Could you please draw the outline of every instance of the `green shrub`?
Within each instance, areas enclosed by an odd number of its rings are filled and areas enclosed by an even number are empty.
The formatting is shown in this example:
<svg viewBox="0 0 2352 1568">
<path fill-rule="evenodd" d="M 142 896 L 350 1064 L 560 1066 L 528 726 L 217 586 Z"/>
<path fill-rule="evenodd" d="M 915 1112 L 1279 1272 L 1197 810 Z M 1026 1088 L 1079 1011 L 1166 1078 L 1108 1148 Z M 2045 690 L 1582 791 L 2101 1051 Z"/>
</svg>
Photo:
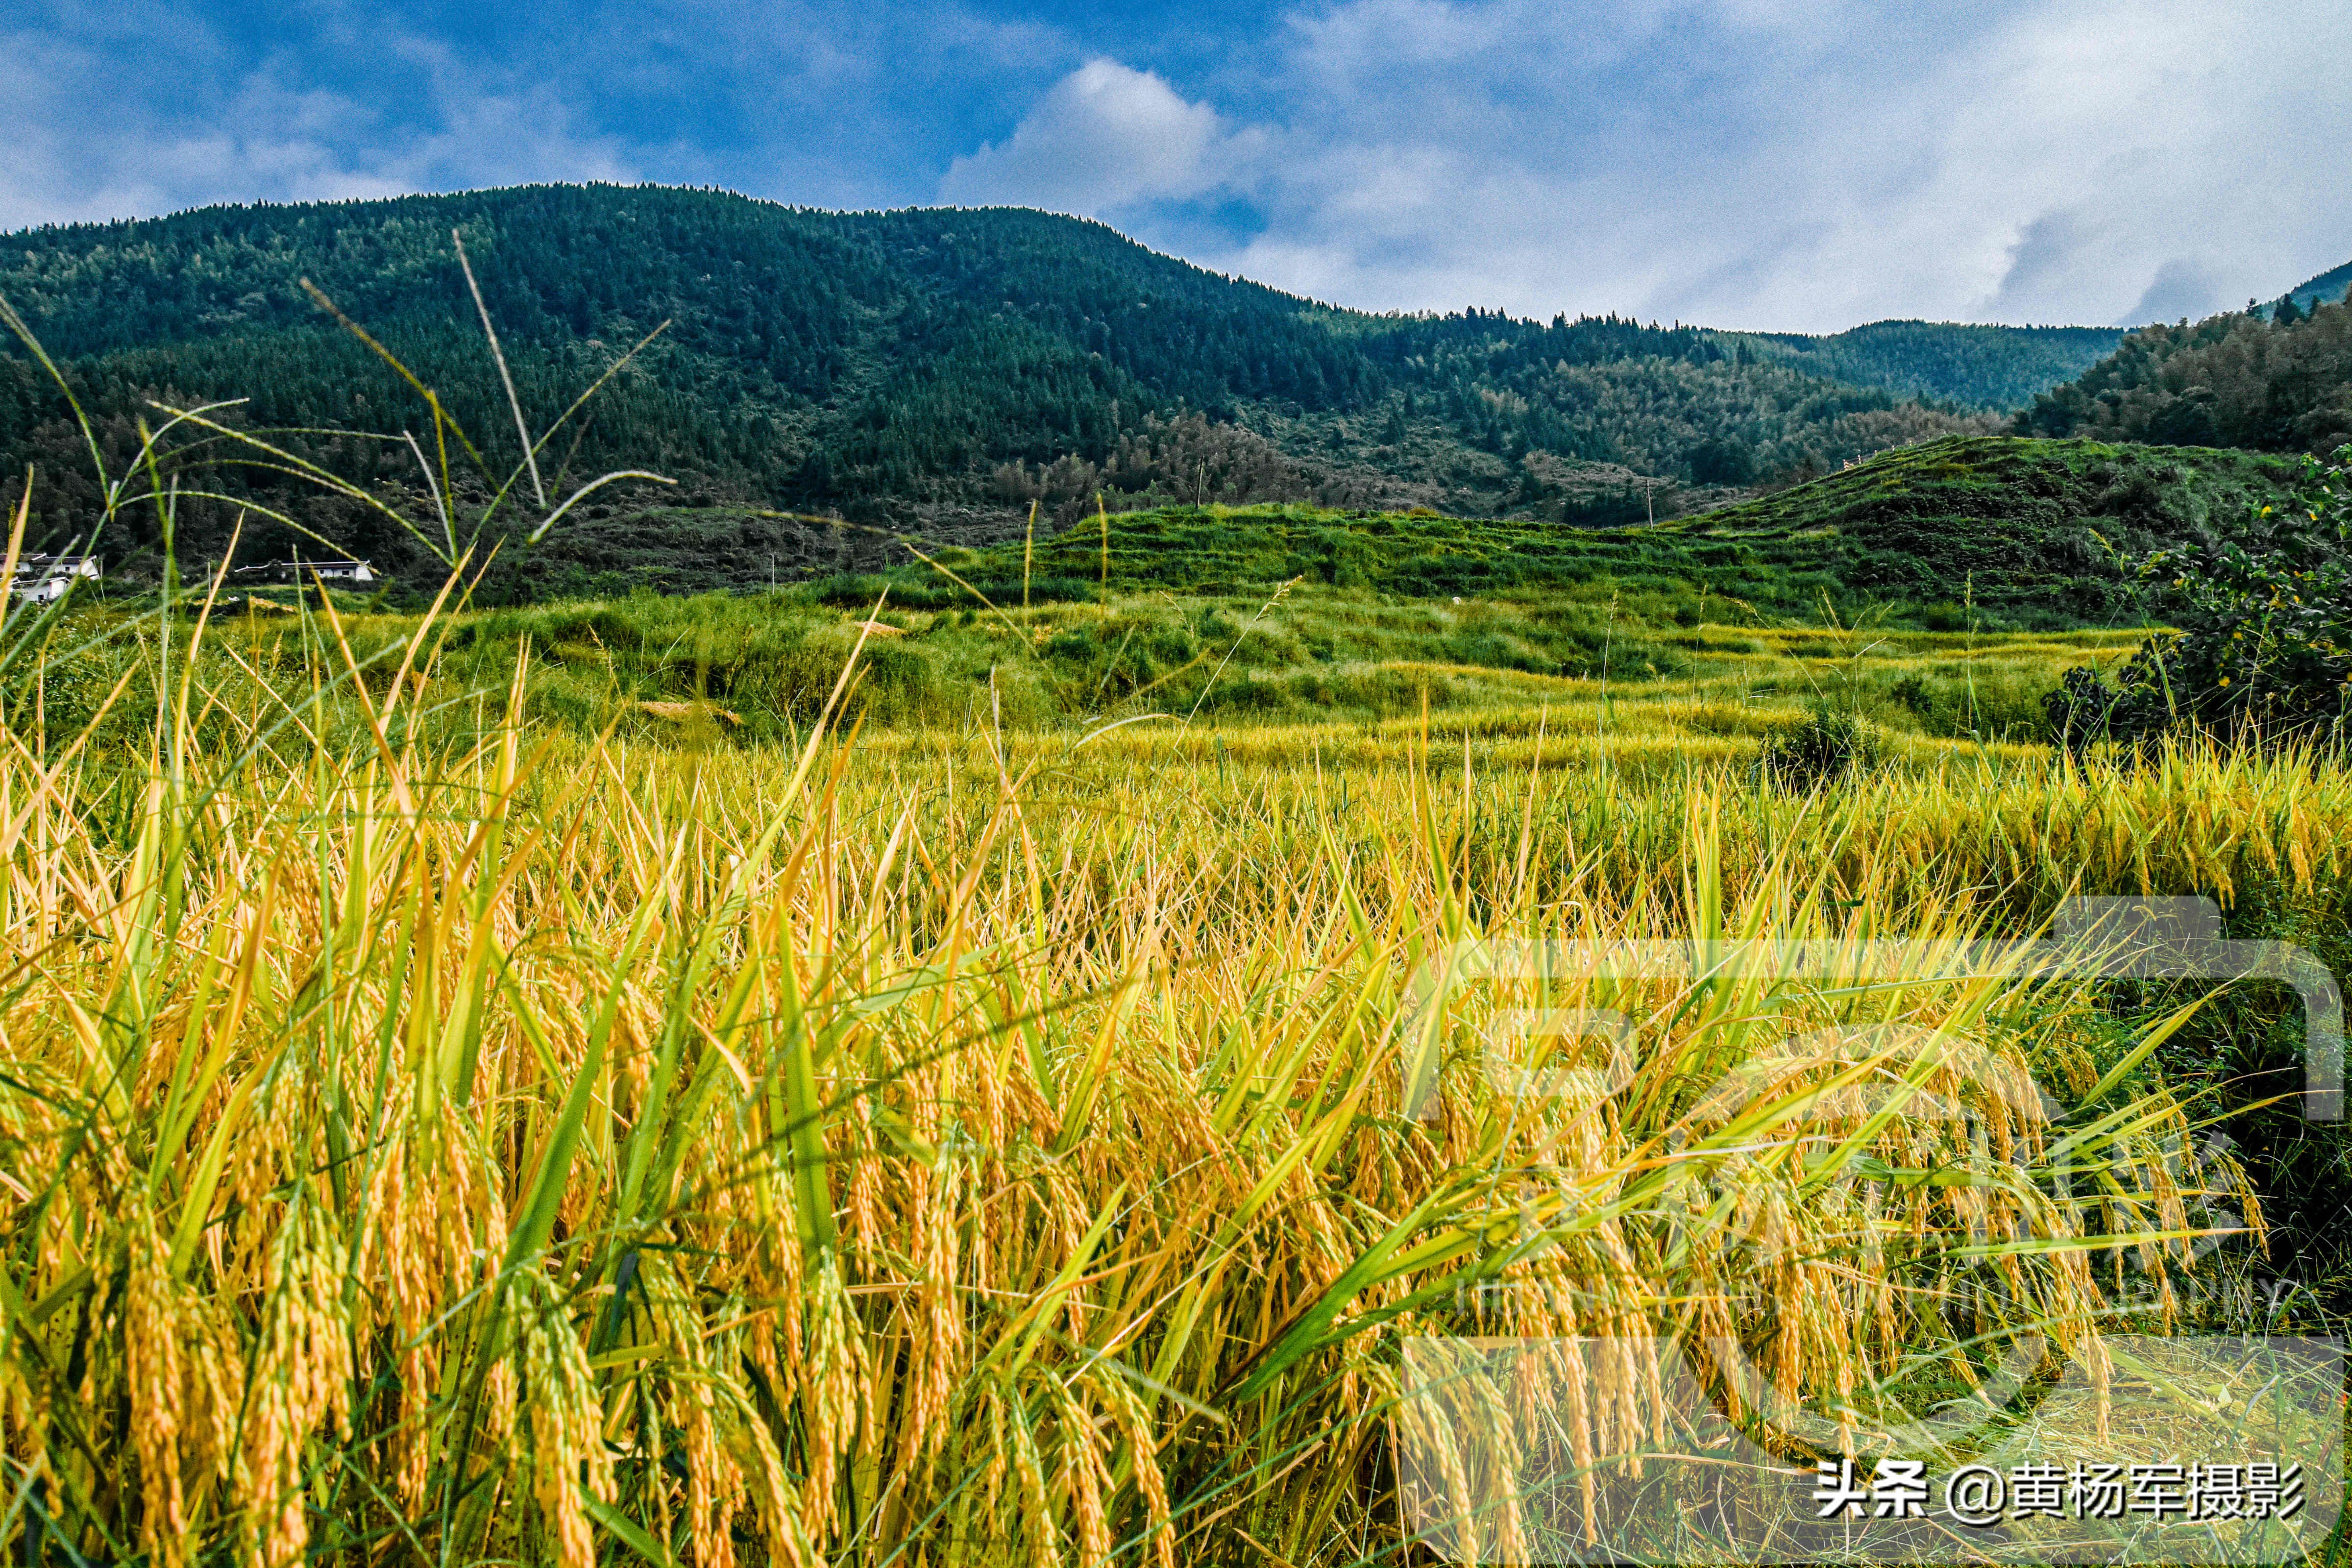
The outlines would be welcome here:
<svg viewBox="0 0 2352 1568">
<path fill-rule="evenodd" d="M 2287 500 L 2258 509 L 2228 536 L 2202 533 L 2189 544 L 2146 556 L 2140 576 L 2155 585 L 2164 617 L 2176 630 L 2151 636 L 2109 685 L 2089 670 L 2073 669 L 2045 700 L 2052 729 L 2073 750 L 2105 741 L 2134 744 L 2172 730 L 2194 728 L 2230 741 L 2268 744 L 2342 740 L 2352 724 L 2352 445 L 2326 463 L 2310 458 Z"/>
<path fill-rule="evenodd" d="M 1836 785 L 1856 772 L 1874 765 L 1878 756 L 1874 736 L 1853 716 L 1826 710 L 1817 710 L 1800 725 L 1766 736 L 1759 754 L 1756 775 L 1760 783 L 1791 793 L 1807 793 Z"/>
</svg>

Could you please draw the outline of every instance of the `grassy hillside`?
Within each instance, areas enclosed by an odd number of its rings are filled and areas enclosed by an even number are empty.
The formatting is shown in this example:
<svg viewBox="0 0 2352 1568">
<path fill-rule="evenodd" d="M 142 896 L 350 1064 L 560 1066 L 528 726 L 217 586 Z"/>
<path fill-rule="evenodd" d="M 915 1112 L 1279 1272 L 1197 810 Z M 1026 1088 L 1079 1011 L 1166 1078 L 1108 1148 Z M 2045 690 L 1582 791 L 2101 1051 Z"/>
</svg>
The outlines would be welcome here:
<svg viewBox="0 0 2352 1568">
<path fill-rule="evenodd" d="M 499 469 L 515 457 L 507 415 L 450 234 L 460 231 L 535 428 L 656 326 L 668 328 L 604 394 L 577 444 L 547 456 L 571 471 L 646 466 L 682 479 L 682 498 L 826 513 L 956 541 L 1001 536 L 1034 500 L 1066 521 L 1106 491 L 1117 501 L 1297 502 L 1621 521 L 1634 478 L 1666 482 L 1654 500 L 1667 514 L 1773 476 L 1802 477 L 1908 439 L 1990 427 L 1958 404 L 1998 405 L 2007 385 L 2046 383 L 2072 338 L 1895 322 L 1828 340 L 1771 340 L 1603 317 L 1528 321 L 1473 310 L 1444 316 L 1375 316 L 1328 308 L 1151 253 L 1100 225 L 1014 210 L 835 214 L 786 208 L 710 191 L 537 187 L 386 201 L 206 209 L 163 219 L 27 230 L 0 245 L 0 290 L 67 366 L 112 452 L 128 452 L 151 398 L 247 398 L 233 418 L 257 426 L 394 433 L 430 426 L 415 393 L 303 294 L 306 277 L 420 373 Z M 63 537 L 96 510 L 79 439 L 55 391 L 14 342 L 0 343 L 0 465 L 39 467 L 41 537 Z M 416 467 L 403 445 L 310 437 L 295 445 L 367 484 L 415 489 Z M 304 500 L 306 520 L 354 550 L 403 565 L 399 531 Z M 199 553 L 226 533 L 227 509 L 194 507 L 182 531 Z M 212 488 L 284 500 L 272 473 L 216 474 Z M 135 556 L 153 541 L 132 531 L 109 548 Z"/>
<path fill-rule="evenodd" d="M 1978 602 L 2027 622 L 2102 624 L 2129 614 L 2134 602 L 2116 560 L 2242 517 L 2272 497 L 2296 469 L 2289 460 L 2238 451 L 2124 446 L 2078 439 L 2058 441 L 1985 438 L 1936 442 L 1887 454 L 1811 483 L 1690 520 L 1676 528 L 1693 539 L 1752 541 L 1756 549 L 1826 551 L 1843 591 L 1853 599 L 1947 605 L 1971 584 Z"/>
<path fill-rule="evenodd" d="M 2294 466 L 2284 458 L 2246 452 L 1971 437 L 1897 449 L 1786 490 L 1650 527 L 1570 527 L 1539 519 L 1462 519 L 1436 513 L 1293 505 L 1234 508 L 1179 505 L 1111 513 L 1108 560 L 1113 590 L 1252 593 L 1294 578 L 1405 598 L 1537 593 L 1612 582 L 1689 601 L 1738 599 L 1773 616 L 1816 616 L 1824 594 L 1843 616 L 1874 605 L 1909 625 L 1958 624 L 1954 605 L 1969 588 L 1990 626 L 2101 626 L 2129 613 L 2131 600 L 2111 552 L 2140 552 L 2237 516 L 2275 494 Z M 886 531 L 814 522 L 759 508 L 716 504 L 649 510 L 593 506 L 540 545 L 494 567 L 480 597 L 494 603 L 743 590 L 823 578 L 817 591 L 847 605 L 889 584 L 900 602 L 941 608 L 974 603 L 969 591 L 908 557 Z M 1102 530 L 1091 516 L 1066 529 L 1042 528 L 1028 566 L 1028 595 L 1038 601 L 1094 596 L 1103 575 Z M 941 551 L 934 557 L 992 601 L 1019 603 L 1024 592 L 1024 546 L 1018 538 L 994 546 Z"/>
<path fill-rule="evenodd" d="M 2032 742 L 2044 733 L 2041 700 L 2069 665 L 2124 657 L 2145 618 L 2116 556 L 2224 522 L 2260 502 L 2287 465 L 2258 455 L 1984 438 L 1907 449 L 1759 500 L 1655 526 L 1590 531 L 1529 521 L 1286 507 L 1172 507 L 1105 516 L 1035 542 L 959 551 L 879 572 L 823 572 L 824 561 L 780 562 L 776 592 L 718 592 L 765 586 L 761 550 L 788 542 L 793 519 L 719 506 L 593 519 L 490 575 L 446 645 L 446 723 L 474 712 L 463 693 L 502 689 L 520 647 L 530 649 L 532 712 L 588 734 L 615 723 L 661 735 L 680 724 L 742 740 L 785 736 L 819 709 L 878 602 L 858 703 L 877 724 L 956 727 L 983 710 L 1009 725 L 1050 729 L 1151 711 L 1297 726 L 1402 723 L 1423 707 L 1496 735 L 1538 723 L 1540 710 L 1632 706 L 1657 759 L 1692 745 L 1725 756 L 1816 702 L 1835 699 L 1894 734 Z M 139 648 L 126 641 L 49 672 L 38 699 L 53 727 L 80 723 L 127 674 L 135 689 L 113 722 L 139 724 Z M 409 622 L 341 596 L 360 656 L 409 635 Z M 247 663 L 267 668 L 299 622 L 285 615 L 234 622 Z M 8 699 L 9 712 L 36 710 L 28 686 Z M 224 692 L 245 680 L 241 667 L 217 672 Z M 136 601 L 92 614 L 131 616 Z"/>
<path fill-rule="evenodd" d="M 866 616 L 882 603 L 859 703 L 881 725 L 959 726 L 984 710 L 1008 724 L 1049 729 L 1150 710 L 1308 726 L 1402 723 L 1424 705 L 1489 734 L 1538 724 L 1540 710 L 1634 703 L 1658 758 L 1692 744 L 1726 755 L 1814 702 L 1834 699 L 1895 733 L 2032 742 L 2043 735 L 2042 700 L 2069 665 L 2124 657 L 2146 618 L 2117 556 L 2228 522 L 2268 496 L 2288 466 L 2257 455 L 1988 438 L 1906 450 L 1752 503 L 1650 527 L 1612 530 L 1305 507 L 1168 508 L 1113 515 L 1022 545 L 942 552 L 932 564 L 832 574 L 754 595 L 720 568 L 784 532 L 790 519 L 722 507 L 604 519 L 490 576 L 477 601 L 508 602 L 465 619 L 447 645 L 452 691 L 498 690 L 509 680 L 518 646 L 531 648 L 534 711 L 591 734 L 614 722 L 662 734 L 680 723 L 746 740 L 787 734 L 821 707 Z M 129 654 L 49 679 L 47 710 L 69 723 L 131 668 Z M 362 614 L 352 633 L 362 654 L 408 623 Z M 273 647 L 289 620 L 246 628 Z"/>
<path fill-rule="evenodd" d="M 2259 506 L 2293 470 L 2284 460 L 2245 453 L 1976 437 L 1904 448 L 1759 500 L 1648 527 L 1580 531 L 1535 522 L 1288 508 L 1242 510 L 1181 508 L 1116 515 L 1108 521 L 1108 580 L 1114 589 L 1244 593 L 1295 579 L 1402 597 L 1527 595 L 1615 584 L 1628 594 L 1658 595 L 1667 615 L 1697 616 L 1705 599 L 1738 602 L 1758 617 L 1818 617 L 1825 601 L 1843 617 L 1875 609 L 1905 625 L 1959 626 L 1967 593 L 1990 626 L 2099 626 L 2131 616 L 2132 595 L 2113 552 L 2140 552 Z M 1090 521 L 1040 542 L 1030 563 L 1032 597 L 1085 596 L 1096 591 L 1105 563 L 1103 527 Z M 1016 542 L 946 559 L 981 594 L 1018 602 L 1023 591 L 1023 547 Z M 945 605 L 964 593 L 924 567 L 896 573 L 900 594 Z M 859 579 L 835 591 L 853 596 L 869 586 Z"/>
</svg>

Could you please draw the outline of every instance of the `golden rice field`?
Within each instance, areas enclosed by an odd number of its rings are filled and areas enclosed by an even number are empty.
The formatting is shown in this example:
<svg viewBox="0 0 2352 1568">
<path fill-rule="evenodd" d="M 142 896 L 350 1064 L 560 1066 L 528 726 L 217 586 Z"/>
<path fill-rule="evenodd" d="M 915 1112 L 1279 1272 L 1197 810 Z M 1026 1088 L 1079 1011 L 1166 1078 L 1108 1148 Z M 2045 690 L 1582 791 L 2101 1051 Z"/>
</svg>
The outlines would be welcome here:
<svg viewBox="0 0 2352 1568">
<path fill-rule="evenodd" d="M 1755 705 L 1695 688 L 1531 697 L 1485 720 L 1063 731 L 815 726 L 789 746 L 675 745 L 648 723 L 586 738 L 493 692 L 478 742 L 428 742 L 432 680 L 374 679 L 221 698 L 164 661 L 143 743 L 11 736 L 0 763 L 0 1534 L 25 1563 L 899 1564 L 1408 1563 L 1396 1500 L 1400 1336 L 1446 1331 L 1586 1336 L 1556 1461 L 1649 1420 L 1643 1359 L 1662 1334 L 1733 1335 L 1785 1396 L 1834 1409 L 1845 1433 L 1969 1384 L 1984 1358 L 2033 1331 L 2096 1366 L 2103 1335 L 2196 1313 L 2194 1238 L 2201 1208 L 2159 1152 L 2203 1114 L 2156 1048 L 2192 1018 L 2011 973 L 1939 981 L 1872 972 L 1863 942 L 2032 933 L 2067 892 L 2201 892 L 2337 932 L 2352 902 L 2352 774 L 2313 760 L 2176 752 L 2136 767 L 2071 767 L 2028 745 L 1902 739 L 1879 772 L 1811 796 L 1751 784 Z M 1426 964 L 1480 937 L 1693 945 L 1798 940 L 1841 959 L 1806 981 L 1727 965 L 1685 982 L 1552 975 L 1544 998 L 1642 1020 L 1631 1079 L 1603 1100 L 1507 1095 L 1477 1058 L 1491 1015 L 1531 984 L 1466 989 L 1417 1026 Z M 2027 1076 L 2070 1103 L 2065 1136 L 1990 1111 L 2003 1149 L 1846 1106 L 1832 1089 L 1880 1079 L 1961 1098 Z M 1822 1171 L 1864 1160 L 1941 1174 L 1863 1197 Z M 1741 1104 L 1704 1113 L 1709 1086 L 1769 1058 Z M 2071 1161 L 2112 1178 L 2063 1203 L 2042 1179 Z M 1771 1055 L 1792 1035 L 1843 1043 L 1811 1059 Z M 1509 1517 L 1486 1521 L 1495 1552 L 1525 1549 Z M 2126 1300 L 2126 1265 L 2163 1289 Z"/>
</svg>

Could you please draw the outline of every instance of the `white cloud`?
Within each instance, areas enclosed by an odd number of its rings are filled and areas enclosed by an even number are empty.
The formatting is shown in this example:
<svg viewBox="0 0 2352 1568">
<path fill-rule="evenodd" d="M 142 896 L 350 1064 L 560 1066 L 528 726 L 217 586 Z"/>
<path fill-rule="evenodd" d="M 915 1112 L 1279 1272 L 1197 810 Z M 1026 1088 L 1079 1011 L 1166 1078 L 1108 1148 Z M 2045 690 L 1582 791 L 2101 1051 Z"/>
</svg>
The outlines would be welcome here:
<svg viewBox="0 0 2352 1568">
<path fill-rule="evenodd" d="M 2158 268 L 2154 279 L 2131 312 L 2134 323 L 2200 318 L 2210 314 L 2229 302 L 2221 296 L 2220 280 L 2210 269 L 2192 258 L 2178 258 L 2167 260 Z"/>
<path fill-rule="evenodd" d="M 1265 148 L 1265 132 L 1254 127 L 1232 132 L 1213 108 L 1185 100 L 1162 77 L 1097 58 L 1065 77 L 1036 103 L 1008 139 L 955 160 L 940 184 L 941 199 L 961 205 L 1020 205 L 1090 216 L 1114 213 L 1140 202 L 1190 199 L 1244 179 Z"/>
<path fill-rule="evenodd" d="M 1129 216 L 1139 236 L 1277 286 L 1376 309 L 1497 305 L 1529 315 L 1590 310 L 1762 328 L 1829 331 L 1883 316 L 2117 323 L 2268 296 L 2352 254 L 2352 208 L 2340 150 L 2352 139 L 2352 96 L 2335 74 L 2297 65 L 2352 52 L 2352 10 L 2336 0 L 2281 0 L 2259 28 L 2203 0 L 2007 0 L 2007 4 L 1636 0 L 1342 0 L 1293 15 L 1278 48 L 1229 68 L 1208 102 L 1188 102 L 1157 78 L 1100 60 L 1048 92 L 1009 141 L 956 162 L 942 194 Z M 1247 240 L 1203 238 L 1192 215 L 1150 207 L 1223 187 L 1248 196 L 1265 221 Z"/>
</svg>

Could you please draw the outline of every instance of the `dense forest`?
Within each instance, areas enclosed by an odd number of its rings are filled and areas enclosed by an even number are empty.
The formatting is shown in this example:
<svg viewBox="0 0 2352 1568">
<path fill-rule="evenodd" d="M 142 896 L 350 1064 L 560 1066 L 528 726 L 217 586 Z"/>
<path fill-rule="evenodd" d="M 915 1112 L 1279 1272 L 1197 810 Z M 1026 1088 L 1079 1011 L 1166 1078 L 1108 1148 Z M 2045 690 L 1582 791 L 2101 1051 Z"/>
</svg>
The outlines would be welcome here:
<svg viewBox="0 0 2352 1568">
<path fill-rule="evenodd" d="M 667 502 L 764 506 L 955 540 L 1001 535 L 1034 499 L 1066 518 L 1093 501 L 1293 500 L 1607 522 L 1801 479 L 1903 441 L 1993 428 L 1989 413 L 2089 364 L 2112 334 L 1886 323 L 1831 338 L 1759 337 L 1601 316 L 1531 322 L 1475 309 L 1447 315 L 1375 315 L 1333 309 L 1150 252 L 1097 224 L 1013 209 L 842 214 L 793 209 L 703 189 L 546 186 L 371 202 L 212 208 L 154 220 L 34 229 L 0 240 L 0 291 L 62 364 L 118 462 L 157 403 L 243 397 L 232 419 L 255 427 L 398 433 L 430 426 L 412 388 L 303 293 L 306 278 L 434 386 L 495 468 L 515 460 L 515 443 L 451 237 L 461 233 L 526 407 L 541 425 L 655 327 L 667 329 L 613 381 L 552 460 L 575 477 L 619 464 L 654 468 L 682 481 Z M 61 538 L 95 511 L 86 457 L 58 392 L 14 342 L 0 346 L 0 461 L 39 470 L 37 506 L 47 535 Z M 416 491 L 417 465 L 404 443 L 310 435 L 289 439 L 363 484 Z M 305 516 L 333 537 L 401 564 L 400 532 L 356 508 L 316 502 Z M 188 545 L 205 549 L 228 524 L 219 507 L 190 509 Z M 283 488 L 274 474 L 246 471 L 207 480 L 230 495 Z M 153 541 L 124 536 L 108 548 L 135 560 Z"/>
<path fill-rule="evenodd" d="M 2156 325 L 2128 335 L 2115 353 L 2070 383 L 2041 395 L 2013 422 L 2018 434 L 2084 437 L 2171 446 L 2235 447 L 2257 450 L 2326 453 L 2352 439 L 2352 302 L 2317 303 L 2304 311 L 2292 293 L 2269 308 L 2220 315 L 2192 324 Z"/>
<path fill-rule="evenodd" d="M 2003 414 L 2026 405 L 2036 394 L 2066 380 L 2118 346 L 2124 331 L 2101 327 L 2018 327 L 1889 321 L 1867 324 L 1834 335 L 1754 334 L 1748 340 L 1760 351 L 1810 374 L 1858 385 L 1882 388 L 1901 395 L 1948 400 Z"/>
</svg>

